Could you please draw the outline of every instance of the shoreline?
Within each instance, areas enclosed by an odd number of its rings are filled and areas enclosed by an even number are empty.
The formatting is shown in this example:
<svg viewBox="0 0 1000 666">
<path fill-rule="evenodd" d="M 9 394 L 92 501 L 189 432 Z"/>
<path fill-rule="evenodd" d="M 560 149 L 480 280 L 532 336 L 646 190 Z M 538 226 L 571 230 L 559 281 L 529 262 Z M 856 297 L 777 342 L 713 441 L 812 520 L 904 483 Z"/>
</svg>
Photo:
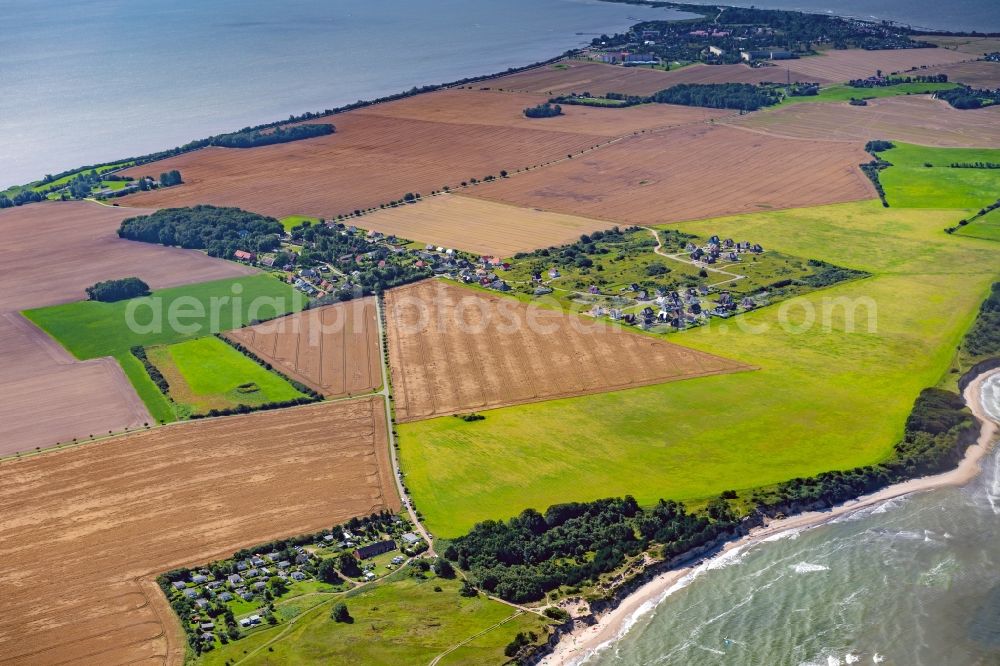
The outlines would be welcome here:
<svg viewBox="0 0 1000 666">
<path fill-rule="evenodd" d="M 655 608 L 687 578 L 716 562 L 745 548 L 791 532 L 817 527 L 839 517 L 900 497 L 944 487 L 963 486 L 977 477 L 981 470 L 980 462 L 992 449 L 1000 430 L 1000 425 L 989 416 L 983 407 L 981 390 L 984 382 L 994 375 L 1000 375 L 1000 369 L 992 369 L 977 375 L 968 385 L 963 393 L 966 404 L 981 423 L 979 437 L 967 450 L 956 468 L 940 474 L 908 480 L 823 511 L 811 511 L 784 518 L 767 521 L 763 526 L 754 528 L 744 537 L 727 543 L 713 555 L 682 567 L 663 572 L 644 584 L 614 608 L 599 616 L 595 624 L 587 625 L 577 622 L 570 631 L 560 635 L 552 651 L 536 662 L 545 666 L 569 666 L 594 655 L 620 639 L 635 623 L 639 615 Z"/>
</svg>

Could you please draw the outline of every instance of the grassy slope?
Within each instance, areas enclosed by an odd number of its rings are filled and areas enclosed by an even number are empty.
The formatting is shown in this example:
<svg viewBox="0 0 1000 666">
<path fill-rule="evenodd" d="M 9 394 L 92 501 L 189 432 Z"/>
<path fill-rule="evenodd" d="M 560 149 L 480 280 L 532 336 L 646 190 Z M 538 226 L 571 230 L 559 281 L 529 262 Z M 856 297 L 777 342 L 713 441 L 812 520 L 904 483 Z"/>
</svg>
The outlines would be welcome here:
<svg viewBox="0 0 1000 666">
<path fill-rule="evenodd" d="M 900 436 L 905 417 L 921 388 L 936 384 L 949 365 L 954 349 L 999 269 L 989 242 L 948 236 L 941 230 L 968 212 L 883 209 L 876 201 L 800 210 L 760 213 L 678 225 L 684 231 L 754 238 L 769 248 L 872 272 L 874 277 L 824 290 L 746 316 L 670 337 L 671 341 L 758 365 L 760 371 L 692 380 L 619 392 L 487 411 L 485 421 L 470 423 L 448 417 L 399 426 L 404 471 L 415 500 L 435 535 L 459 535 L 479 519 L 511 515 L 526 507 L 543 508 L 553 503 L 630 493 L 646 504 L 659 498 L 700 499 L 730 488 L 747 488 L 836 468 L 848 468 L 884 459 Z M 794 323 L 801 321 L 803 303 L 819 309 L 827 298 L 872 299 L 878 307 L 877 331 L 867 332 L 865 311 L 859 311 L 858 332 L 846 334 L 842 315 L 831 317 L 831 330 L 799 334 L 781 327 L 782 312 L 788 310 Z M 769 328 L 763 335 L 744 330 L 739 323 Z"/>
<path fill-rule="evenodd" d="M 896 148 L 880 153 L 881 157 L 891 162 L 893 166 L 881 172 L 880 179 L 887 193 L 887 199 L 892 207 L 925 208 L 976 208 L 993 203 L 1000 194 L 1000 169 L 950 168 L 949 163 L 989 162 L 1000 163 L 1000 149 L 932 148 L 910 144 L 896 143 Z"/>
<path fill-rule="evenodd" d="M 444 580 L 433 577 L 427 580 L 400 577 L 344 599 L 340 597 L 334 598 L 305 613 L 279 641 L 246 659 L 245 664 L 325 664 L 338 663 L 377 664 L 425 664 L 449 648 L 511 617 L 514 611 L 508 606 L 480 597 L 469 599 L 458 595 L 458 580 Z M 518 631 L 534 630 L 541 635 L 542 621 L 535 615 L 521 615 L 482 636 L 441 663 L 451 664 L 504 663 L 503 649 Z M 196 661 L 202 666 L 216 666 L 244 657 L 244 650 L 249 652 L 283 632 L 289 625 L 283 625 L 216 649 Z M 355 622 L 351 624 L 337 623 L 328 618 L 333 602 L 344 600 Z M 442 592 L 434 592 L 434 586 L 442 587 Z"/>
<path fill-rule="evenodd" d="M 1000 241 L 1000 209 L 995 209 L 984 216 L 963 227 L 960 227 L 955 233 L 959 235 L 995 241 Z"/>
<path fill-rule="evenodd" d="M 252 319 L 272 316 L 277 309 L 282 312 L 297 311 L 304 305 L 303 297 L 287 285 L 267 274 L 208 282 L 155 291 L 149 298 L 111 303 L 84 301 L 25 311 L 24 315 L 62 344 L 68 351 L 81 360 L 106 356 L 116 357 L 156 421 L 174 421 L 173 410 L 147 376 L 143 367 L 131 354 L 130 347 L 173 343 L 239 327 Z M 145 304 L 135 309 L 134 320 L 141 324 L 150 324 L 153 310 L 148 304 L 158 304 L 157 311 L 162 313 L 160 326 L 149 332 L 131 330 L 126 313 L 140 303 Z M 201 308 L 202 316 L 181 316 L 175 320 L 185 327 L 179 330 L 171 325 L 171 309 L 179 315 L 186 315 Z M 212 322 L 213 302 L 218 304 L 216 316 Z M 239 308 L 234 305 L 233 297 L 239 295 Z"/>
<path fill-rule="evenodd" d="M 175 400 L 191 404 L 199 412 L 245 404 L 250 405 L 291 400 L 305 396 L 292 387 L 289 382 L 259 365 L 214 336 L 210 336 L 178 343 L 162 348 L 163 359 L 170 363 L 182 377 L 187 386 L 171 387 L 171 393 Z M 237 393 L 237 387 L 245 383 L 255 383 L 259 390 L 248 394 Z"/>
</svg>

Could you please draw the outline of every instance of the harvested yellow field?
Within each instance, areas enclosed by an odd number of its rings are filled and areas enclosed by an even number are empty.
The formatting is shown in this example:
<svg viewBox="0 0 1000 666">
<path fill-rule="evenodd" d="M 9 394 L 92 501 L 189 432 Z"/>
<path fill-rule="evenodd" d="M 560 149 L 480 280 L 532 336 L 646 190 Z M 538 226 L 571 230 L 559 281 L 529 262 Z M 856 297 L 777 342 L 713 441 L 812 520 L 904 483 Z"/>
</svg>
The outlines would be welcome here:
<svg viewBox="0 0 1000 666">
<path fill-rule="evenodd" d="M 486 255 L 509 257 L 519 252 L 573 242 L 580 236 L 609 226 L 606 222 L 589 218 L 516 206 L 460 195 L 449 194 L 428 198 L 418 203 L 377 212 L 365 217 L 362 222 L 366 228 L 409 239 Z"/>
</svg>

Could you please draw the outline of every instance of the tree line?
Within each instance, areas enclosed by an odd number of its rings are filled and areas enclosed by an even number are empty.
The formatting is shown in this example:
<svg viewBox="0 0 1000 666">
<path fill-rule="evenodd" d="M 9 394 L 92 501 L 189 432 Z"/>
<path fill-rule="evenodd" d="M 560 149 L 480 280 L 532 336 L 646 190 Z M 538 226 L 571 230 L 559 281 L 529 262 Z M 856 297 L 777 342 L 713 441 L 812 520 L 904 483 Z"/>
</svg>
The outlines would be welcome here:
<svg viewBox="0 0 1000 666">
<path fill-rule="evenodd" d="M 1000 97 L 1000 93 L 988 90 L 975 89 L 968 86 L 961 86 L 950 90 L 938 91 L 934 94 L 934 97 L 945 101 L 955 108 L 961 110 L 968 110 L 981 108 L 996 103 Z"/>
<path fill-rule="evenodd" d="M 739 523 L 724 499 L 713 500 L 706 512 L 699 514 L 688 513 L 683 504 L 662 500 L 649 510 L 641 508 L 632 496 L 554 505 L 543 514 L 531 508 L 505 522 L 490 520 L 479 523 L 467 534 L 453 541 L 443 555 L 469 574 L 475 585 L 506 600 L 518 603 L 541 600 L 548 592 L 563 586 L 576 587 L 586 583 L 596 583 L 601 575 L 621 567 L 627 559 L 655 547 L 663 558 L 670 558 L 711 542 L 723 534 L 737 529 Z"/>
<path fill-rule="evenodd" d="M 275 128 L 271 131 L 257 130 L 242 131 L 230 134 L 221 135 L 213 139 L 210 145 L 231 148 L 247 148 L 270 145 L 323 136 L 335 133 L 335 126 L 331 124 L 306 124 Z"/>
<path fill-rule="evenodd" d="M 614 108 L 620 108 L 649 103 L 665 103 L 690 106 L 751 111 L 779 103 L 782 98 L 780 90 L 775 86 L 763 84 L 755 85 L 744 83 L 720 83 L 718 84 L 679 84 L 647 96 L 627 95 L 620 93 L 607 93 L 604 99 L 618 101 Z M 548 105 L 562 104 L 603 107 L 607 105 L 593 99 L 587 91 L 579 95 L 574 94 L 558 96 L 549 99 Z M 791 94 L 800 95 L 817 94 L 818 86 L 814 88 L 796 87 Z M 527 108 L 524 115 L 528 115 Z"/>
<path fill-rule="evenodd" d="M 210 256 L 229 258 L 237 250 L 264 252 L 278 248 L 280 235 L 285 231 L 276 219 L 236 208 L 201 205 L 195 207 L 163 209 L 150 214 L 123 219 L 118 231 L 119 238 L 193 249 L 204 249 Z"/>
</svg>

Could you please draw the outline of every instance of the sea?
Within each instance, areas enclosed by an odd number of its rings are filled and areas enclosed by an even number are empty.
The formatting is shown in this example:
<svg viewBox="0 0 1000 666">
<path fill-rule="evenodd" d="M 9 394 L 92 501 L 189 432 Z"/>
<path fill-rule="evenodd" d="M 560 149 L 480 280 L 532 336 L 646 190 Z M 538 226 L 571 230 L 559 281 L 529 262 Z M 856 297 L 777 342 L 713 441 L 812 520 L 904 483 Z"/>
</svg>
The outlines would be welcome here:
<svg viewBox="0 0 1000 666">
<path fill-rule="evenodd" d="M 588 0 L 229 0 L 172 0 L 168 2 L 138 2 L 134 0 L 0 0 L 4 24 L 0 41 L 0 189 L 67 169 L 157 151 L 210 135 L 428 84 L 499 71 L 547 59 L 605 33 L 620 31 L 640 20 L 682 18 L 690 15 L 672 10 Z M 731 3 L 890 19 L 936 29 L 1000 30 L 1000 0 L 726 0 Z"/>
<path fill-rule="evenodd" d="M 983 473 L 965 487 L 939 489 L 891 500 L 812 528 L 784 533 L 756 545 L 732 551 L 698 568 L 652 604 L 631 618 L 623 635 L 583 662 L 589 666 L 698 665 L 836 666 L 852 664 L 878 664 L 908 666 L 994 666 L 1000 663 L 1000 457 L 995 452 L 983 461 Z M 983 388 L 985 408 L 1000 421 L 1000 375 L 995 374 Z"/>
<path fill-rule="evenodd" d="M 0 189 L 71 168 L 157 151 L 210 135 L 410 89 L 523 66 L 589 43 L 594 37 L 623 30 L 640 20 L 690 17 L 689 13 L 589 0 L 265 0 L 171 0 L 167 2 L 139 2 L 135 0 L 0 0 L 4 24 L 0 37 Z"/>
</svg>

